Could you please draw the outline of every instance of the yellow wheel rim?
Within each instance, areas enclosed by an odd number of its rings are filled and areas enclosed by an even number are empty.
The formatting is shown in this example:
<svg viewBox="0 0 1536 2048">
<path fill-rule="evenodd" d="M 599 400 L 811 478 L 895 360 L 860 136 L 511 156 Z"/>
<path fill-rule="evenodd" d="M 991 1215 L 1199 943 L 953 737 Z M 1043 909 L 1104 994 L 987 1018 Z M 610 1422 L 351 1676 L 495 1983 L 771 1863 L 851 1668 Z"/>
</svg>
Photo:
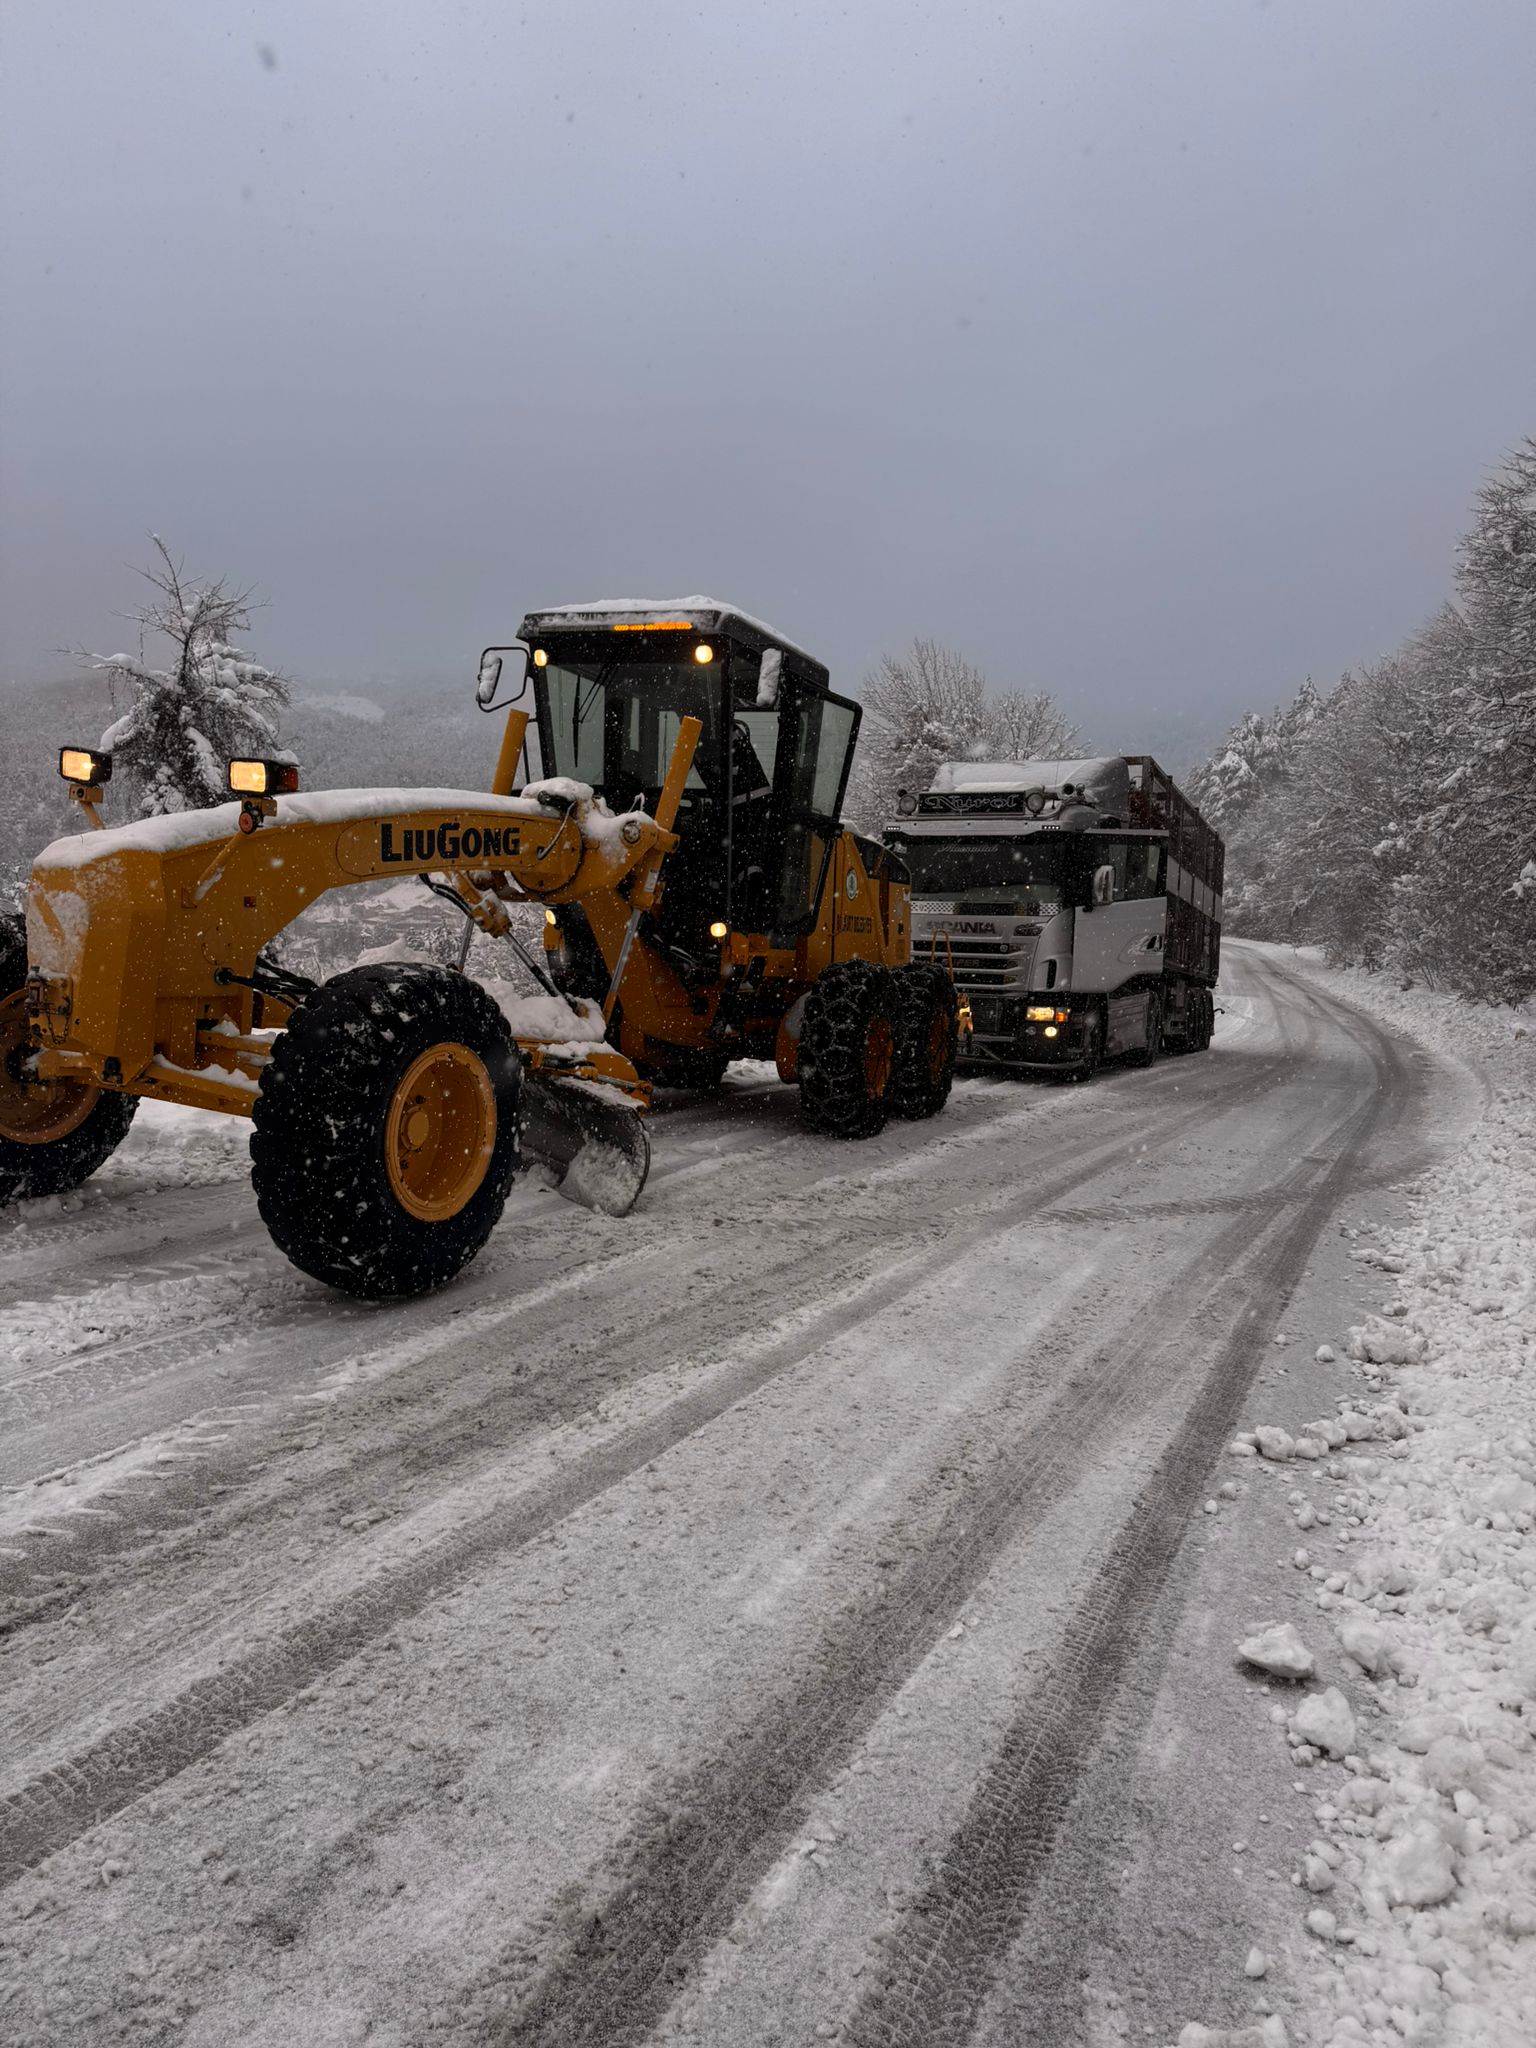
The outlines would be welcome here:
<svg viewBox="0 0 1536 2048">
<path fill-rule="evenodd" d="M 386 1118 L 384 1154 L 390 1189 L 403 1208 L 419 1221 L 440 1222 L 460 1213 L 482 1184 L 494 1150 L 497 1126 L 495 1093 L 488 1072 L 479 1057 L 463 1045 L 444 1042 L 428 1048 L 412 1062 L 397 1087 Z"/>
<path fill-rule="evenodd" d="M 871 1023 L 866 1039 L 864 1053 L 864 1074 L 867 1098 L 873 1101 L 882 1100 L 888 1089 L 894 1057 L 894 1035 L 889 1021 L 878 1016 Z"/>
<path fill-rule="evenodd" d="M 98 1102 L 100 1089 L 66 1079 L 44 1080 L 32 1077 L 28 1071 L 35 1048 L 22 992 L 18 991 L 0 1001 L 0 1138 L 19 1144 L 47 1145 L 68 1136 L 84 1122 Z"/>
</svg>

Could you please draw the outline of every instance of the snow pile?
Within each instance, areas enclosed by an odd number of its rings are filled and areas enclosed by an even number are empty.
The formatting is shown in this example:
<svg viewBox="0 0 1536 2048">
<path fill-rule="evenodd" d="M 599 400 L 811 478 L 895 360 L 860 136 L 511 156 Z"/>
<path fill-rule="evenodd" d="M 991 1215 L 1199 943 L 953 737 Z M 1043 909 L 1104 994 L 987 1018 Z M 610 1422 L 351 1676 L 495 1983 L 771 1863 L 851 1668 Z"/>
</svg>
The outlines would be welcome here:
<svg viewBox="0 0 1536 2048">
<path fill-rule="evenodd" d="M 552 1053 L 581 1057 L 605 1040 L 606 1030 L 600 1005 L 588 998 L 567 999 L 546 993 L 531 994 L 516 981 L 476 975 L 476 979 L 499 1007 L 516 1039 L 543 1044 Z M 364 951 L 355 964 L 359 966 L 396 963 L 441 966 L 429 953 L 409 937 Z"/>
<path fill-rule="evenodd" d="M 1298 1551 L 1317 1585 L 1314 1597 L 1347 1663 L 1347 1688 L 1312 1693 L 1285 1721 L 1296 1762 L 1343 1759 L 1342 1782 L 1324 1781 L 1315 1811 L 1321 1834 L 1296 1876 L 1303 1895 L 1327 1892 L 1327 1906 L 1309 1904 L 1302 1923 L 1321 1949 L 1326 2048 L 1418 2041 L 1495 2048 L 1536 2040 L 1536 1035 L 1512 1012 L 1475 1012 L 1455 1002 L 1329 974 L 1327 983 L 1464 1058 L 1470 1041 L 1485 1054 L 1492 1091 L 1474 1141 L 1440 1163 L 1415 1192 L 1411 1225 L 1381 1250 L 1356 1255 L 1389 1278 L 1394 1295 L 1349 1335 L 1348 1354 L 1369 1395 L 1339 1414 L 1345 1443 L 1329 1447 L 1339 1568 L 1329 1573 Z M 1249 1455 L 1285 1457 L 1279 1431 L 1249 1432 Z"/>
<path fill-rule="evenodd" d="M 498 1005 L 518 1040 L 550 1042 L 552 1050 L 581 1054 L 605 1039 L 605 1027 L 600 1005 L 581 996 L 571 1001 L 549 994 L 528 995 L 511 981 L 484 979 L 481 984 Z"/>
<path fill-rule="evenodd" d="M 1057 798 L 1069 790 L 1082 796 L 1093 808 L 1124 814 L 1129 804 L 1129 769 L 1123 756 L 1058 760 L 992 761 L 958 759 L 939 762 L 930 785 L 934 792 L 1002 793 L 1039 789 L 1049 798 Z"/>
</svg>

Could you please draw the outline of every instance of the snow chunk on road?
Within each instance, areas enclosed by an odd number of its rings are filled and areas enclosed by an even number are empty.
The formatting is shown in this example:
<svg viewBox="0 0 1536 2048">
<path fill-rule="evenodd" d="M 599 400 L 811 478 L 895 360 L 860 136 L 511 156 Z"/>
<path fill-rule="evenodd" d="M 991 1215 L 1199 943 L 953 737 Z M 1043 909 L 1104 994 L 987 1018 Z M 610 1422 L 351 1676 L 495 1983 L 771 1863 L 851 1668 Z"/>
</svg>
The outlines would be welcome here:
<svg viewBox="0 0 1536 2048">
<path fill-rule="evenodd" d="M 1315 1658 L 1291 1623 L 1269 1624 L 1238 1644 L 1237 1654 L 1245 1662 L 1274 1675 L 1290 1679 L 1304 1679 L 1315 1672 Z"/>
<path fill-rule="evenodd" d="M 1437 1831 L 1423 1824 L 1390 1839 L 1381 1857 L 1379 1866 L 1387 1897 L 1391 1905 L 1421 1908 L 1437 1905 L 1451 1896 L 1456 1884 L 1449 1847 Z"/>
<path fill-rule="evenodd" d="M 1383 1629 L 1361 1616 L 1348 1616 L 1340 1622 L 1337 1629 L 1340 1643 L 1346 1654 L 1368 1675 L 1379 1675 L 1389 1668 L 1389 1644 Z"/>
<path fill-rule="evenodd" d="M 1321 1693 L 1308 1696 L 1290 1717 L 1289 1725 L 1293 1735 L 1301 1741 L 1336 1758 L 1352 1753 L 1355 1748 L 1357 1734 L 1355 1716 L 1345 1695 L 1335 1687 L 1330 1687 Z"/>
<path fill-rule="evenodd" d="M 1177 2048 L 1289 2048 L 1289 2036 L 1283 2022 L 1278 2015 L 1270 2015 L 1260 2022 L 1235 2028 L 1210 2027 L 1192 2021 L 1182 2029 L 1177 2040 Z"/>
</svg>

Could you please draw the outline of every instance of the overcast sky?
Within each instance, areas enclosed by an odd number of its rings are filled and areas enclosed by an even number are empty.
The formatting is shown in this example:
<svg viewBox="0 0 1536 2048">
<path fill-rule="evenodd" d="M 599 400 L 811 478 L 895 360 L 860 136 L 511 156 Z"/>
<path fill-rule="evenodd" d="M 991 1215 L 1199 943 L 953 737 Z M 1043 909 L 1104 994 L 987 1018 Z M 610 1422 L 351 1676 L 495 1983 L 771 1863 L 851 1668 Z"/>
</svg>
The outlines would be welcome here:
<svg viewBox="0 0 1536 2048">
<path fill-rule="evenodd" d="M 470 680 L 479 646 L 512 633 L 525 607 L 598 595 L 714 592 L 778 622 L 853 685 L 879 652 L 928 633 L 969 653 L 997 682 L 1056 688 L 1106 746 L 1132 742 L 1151 713 L 1224 717 L 1389 648 L 1449 591 L 1452 547 L 1479 476 L 1536 420 L 1536 7 L 1531 0 L 1002 0 L 987 5 L 701 0 L 4 0 L 0 100 L 4 211 L 0 452 L 0 680 L 68 672 L 52 649 L 119 644 L 151 528 L 197 569 L 257 584 L 269 600 L 253 642 L 265 658 L 327 687 L 395 674 Z"/>
</svg>

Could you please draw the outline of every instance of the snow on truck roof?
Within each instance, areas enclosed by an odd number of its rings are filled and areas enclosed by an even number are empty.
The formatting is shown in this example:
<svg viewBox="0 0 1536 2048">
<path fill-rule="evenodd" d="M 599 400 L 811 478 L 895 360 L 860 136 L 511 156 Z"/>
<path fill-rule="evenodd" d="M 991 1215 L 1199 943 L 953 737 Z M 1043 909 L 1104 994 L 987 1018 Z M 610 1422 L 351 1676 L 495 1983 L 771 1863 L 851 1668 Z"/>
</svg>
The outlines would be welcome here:
<svg viewBox="0 0 1536 2048">
<path fill-rule="evenodd" d="M 1129 768 L 1123 756 L 1060 761 L 988 762 L 959 760 L 939 763 L 930 786 L 930 793 L 1001 794 L 1038 789 L 1050 796 L 1070 790 L 1101 809 L 1123 812 L 1129 803 Z"/>
<path fill-rule="evenodd" d="M 529 611 L 522 624 L 521 638 L 539 629 L 560 630 L 685 619 L 692 625 L 713 631 L 725 631 L 733 623 L 824 670 L 825 665 L 803 647 L 762 620 L 729 603 L 701 594 L 671 599 L 608 598 Z"/>
</svg>

